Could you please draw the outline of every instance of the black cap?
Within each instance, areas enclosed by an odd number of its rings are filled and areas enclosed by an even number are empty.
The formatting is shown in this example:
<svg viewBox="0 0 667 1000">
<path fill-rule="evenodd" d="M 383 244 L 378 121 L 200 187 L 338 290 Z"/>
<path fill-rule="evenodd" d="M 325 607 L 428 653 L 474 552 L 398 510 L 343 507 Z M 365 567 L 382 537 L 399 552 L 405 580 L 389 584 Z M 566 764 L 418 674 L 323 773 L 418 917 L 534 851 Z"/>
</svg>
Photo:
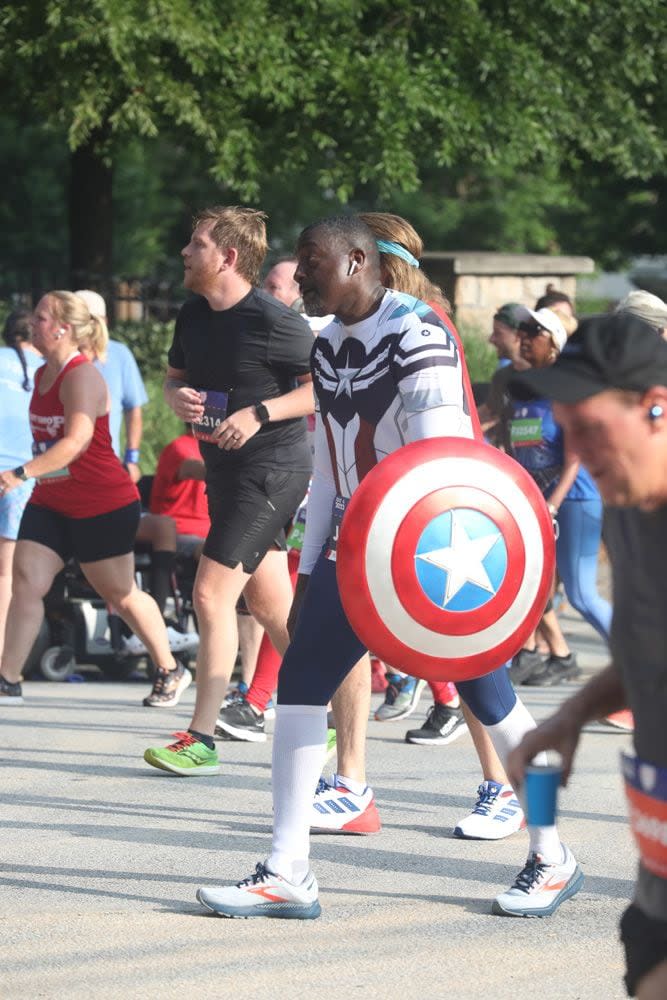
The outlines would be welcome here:
<svg viewBox="0 0 667 1000">
<path fill-rule="evenodd" d="M 510 391 L 520 398 L 536 397 L 553 399 L 565 403 L 575 403 L 606 390 L 615 389 L 643 392 L 655 385 L 667 386 L 667 344 L 651 325 L 626 312 L 591 317 L 582 321 L 553 365 L 543 368 L 517 372 L 509 381 Z"/>
</svg>

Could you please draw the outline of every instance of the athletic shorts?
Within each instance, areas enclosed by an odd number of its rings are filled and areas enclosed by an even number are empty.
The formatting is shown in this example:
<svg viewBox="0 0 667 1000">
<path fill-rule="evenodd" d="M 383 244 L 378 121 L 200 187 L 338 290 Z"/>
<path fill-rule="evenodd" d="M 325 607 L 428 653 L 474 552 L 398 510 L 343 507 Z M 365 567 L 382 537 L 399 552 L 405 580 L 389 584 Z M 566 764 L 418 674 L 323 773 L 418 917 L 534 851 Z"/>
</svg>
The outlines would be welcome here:
<svg viewBox="0 0 667 1000">
<path fill-rule="evenodd" d="M 0 498 L 0 537 L 12 541 L 17 539 L 23 511 L 34 487 L 34 480 L 30 479 L 29 481 L 18 486 Z"/>
<path fill-rule="evenodd" d="M 285 525 L 293 515 L 306 493 L 310 478 L 310 470 L 298 470 L 249 465 L 232 471 L 219 478 L 210 472 L 207 476 L 207 497 L 211 526 L 203 550 L 207 558 L 234 569 L 240 562 L 245 573 L 252 574 L 271 547 L 286 550 Z"/>
<path fill-rule="evenodd" d="M 660 920 L 648 916 L 633 902 L 624 913 L 620 923 L 621 939 L 626 955 L 626 969 L 625 982 L 629 996 L 635 996 L 640 980 L 662 962 L 667 961 L 667 920 Z"/>
<path fill-rule="evenodd" d="M 199 546 L 203 545 L 204 537 L 191 534 L 177 534 L 177 546 L 176 550 L 178 555 L 188 558 L 192 558 Z"/>
<path fill-rule="evenodd" d="M 140 516 L 141 505 L 138 500 L 108 513 L 86 518 L 72 518 L 47 508 L 28 503 L 23 514 L 18 539 L 33 541 L 52 549 L 65 563 L 73 556 L 79 563 L 90 563 L 126 554 L 132 552 Z"/>
</svg>

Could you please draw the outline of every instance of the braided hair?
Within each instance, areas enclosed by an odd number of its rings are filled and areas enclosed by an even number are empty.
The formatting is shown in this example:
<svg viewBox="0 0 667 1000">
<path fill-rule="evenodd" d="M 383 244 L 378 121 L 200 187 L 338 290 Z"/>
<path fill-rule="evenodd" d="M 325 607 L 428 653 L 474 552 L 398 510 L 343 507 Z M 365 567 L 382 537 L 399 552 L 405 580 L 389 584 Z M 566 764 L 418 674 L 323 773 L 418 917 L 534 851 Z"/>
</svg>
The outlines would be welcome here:
<svg viewBox="0 0 667 1000">
<path fill-rule="evenodd" d="M 32 388 L 31 381 L 22 344 L 29 341 L 31 336 L 30 325 L 30 311 L 21 309 L 11 312 L 5 322 L 2 335 L 5 343 L 17 353 L 23 372 L 22 389 L 28 393 Z"/>
</svg>

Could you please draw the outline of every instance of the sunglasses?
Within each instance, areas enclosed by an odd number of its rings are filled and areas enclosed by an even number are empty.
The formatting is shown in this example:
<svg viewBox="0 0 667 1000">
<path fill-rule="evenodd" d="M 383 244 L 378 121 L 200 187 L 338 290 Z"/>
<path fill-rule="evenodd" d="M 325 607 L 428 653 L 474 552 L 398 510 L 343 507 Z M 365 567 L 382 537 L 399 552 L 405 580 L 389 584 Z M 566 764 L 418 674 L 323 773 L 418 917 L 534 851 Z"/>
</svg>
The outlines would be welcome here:
<svg viewBox="0 0 667 1000">
<path fill-rule="evenodd" d="M 545 335 L 550 336 L 550 332 L 543 327 L 538 325 L 519 324 L 519 334 L 524 335 L 530 339 L 533 339 L 544 334 Z"/>
</svg>

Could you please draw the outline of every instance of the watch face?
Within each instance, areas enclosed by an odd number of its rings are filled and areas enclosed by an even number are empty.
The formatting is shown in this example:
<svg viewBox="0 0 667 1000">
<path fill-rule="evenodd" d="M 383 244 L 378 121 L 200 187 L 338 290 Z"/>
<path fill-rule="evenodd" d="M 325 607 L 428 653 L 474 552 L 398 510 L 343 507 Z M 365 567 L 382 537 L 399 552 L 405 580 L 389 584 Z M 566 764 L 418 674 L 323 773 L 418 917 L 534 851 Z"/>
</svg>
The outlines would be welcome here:
<svg viewBox="0 0 667 1000">
<path fill-rule="evenodd" d="M 264 404 L 260 403 L 261 404 L 256 404 L 255 408 L 258 419 L 264 424 L 268 422 L 270 418 L 269 412 Z"/>
</svg>

